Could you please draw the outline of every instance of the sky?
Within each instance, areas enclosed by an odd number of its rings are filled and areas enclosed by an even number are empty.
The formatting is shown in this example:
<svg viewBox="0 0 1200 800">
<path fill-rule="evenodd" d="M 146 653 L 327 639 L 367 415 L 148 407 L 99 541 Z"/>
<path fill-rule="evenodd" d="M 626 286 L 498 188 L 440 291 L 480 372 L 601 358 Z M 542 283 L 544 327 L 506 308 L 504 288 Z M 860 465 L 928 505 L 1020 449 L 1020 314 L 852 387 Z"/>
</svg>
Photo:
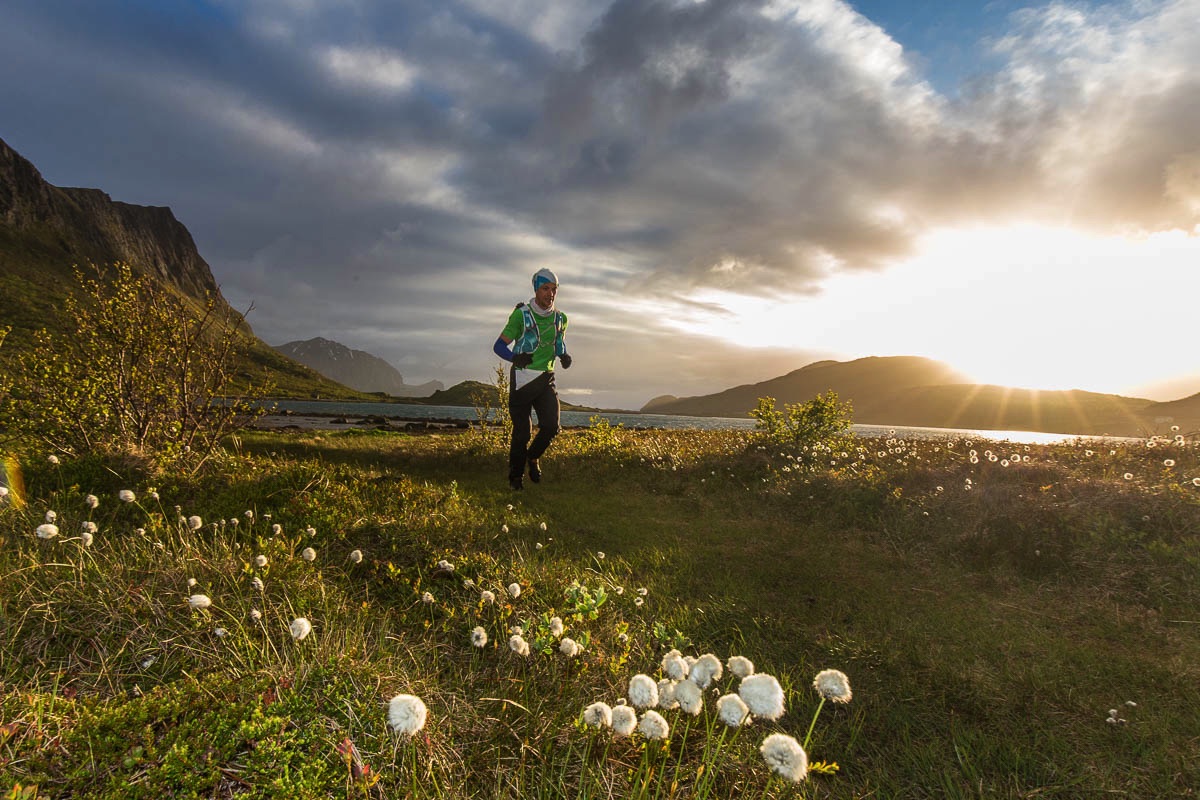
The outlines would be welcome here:
<svg viewBox="0 0 1200 800">
<path fill-rule="evenodd" d="M 0 27 L 0 135 L 56 185 L 101 188 L 120 202 L 169 207 L 191 232 L 226 297 L 270 344 L 321 336 L 389 360 L 409 383 L 494 379 L 493 343 L 515 303 L 530 299 L 532 273 L 545 266 L 557 272 L 574 366 L 557 377 L 563 400 L 608 408 L 637 408 L 658 395 L 696 396 L 773 378 L 817 360 L 912 354 L 944 361 L 973 381 L 1043 389 L 1080 389 L 1168 400 L 1200 391 L 1192 311 L 1200 298 L 1200 0 L 1126 0 L 1081 2 L 821 0 L 5 0 Z"/>
</svg>

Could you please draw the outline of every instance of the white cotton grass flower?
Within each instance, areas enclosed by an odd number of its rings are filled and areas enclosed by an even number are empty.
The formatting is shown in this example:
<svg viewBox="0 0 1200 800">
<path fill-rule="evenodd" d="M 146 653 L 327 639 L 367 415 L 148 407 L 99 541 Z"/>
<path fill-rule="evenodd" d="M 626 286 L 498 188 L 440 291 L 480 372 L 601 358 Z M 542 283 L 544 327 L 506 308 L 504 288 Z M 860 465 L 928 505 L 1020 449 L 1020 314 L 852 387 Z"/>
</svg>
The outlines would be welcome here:
<svg viewBox="0 0 1200 800">
<path fill-rule="evenodd" d="M 314 527 L 308 526 L 305 530 L 306 535 L 312 537 L 316 535 L 317 531 Z"/>
<path fill-rule="evenodd" d="M 434 596 L 429 592 L 427 591 L 422 594 L 421 601 L 425 604 L 434 604 L 435 600 Z"/>
<path fill-rule="evenodd" d="M 750 720 L 750 712 L 748 707 L 739 695 L 730 693 L 722 696 L 717 701 L 716 706 L 718 717 L 723 723 L 731 727 L 738 727 L 744 724 L 748 724 Z"/>
<path fill-rule="evenodd" d="M 123 489 L 118 492 L 118 499 L 123 502 L 128 503 L 136 501 L 136 494 L 131 490 L 127 489 Z"/>
<path fill-rule="evenodd" d="M 85 530 L 81 533 L 80 538 L 83 546 L 90 547 L 94 541 L 94 535 L 91 531 Z"/>
<path fill-rule="evenodd" d="M 519 583 L 515 582 L 510 584 L 507 588 L 508 593 L 511 597 L 515 599 L 519 597 L 521 593 L 521 587 Z"/>
<path fill-rule="evenodd" d="M 92 494 L 88 494 L 85 498 L 85 503 L 89 508 L 94 509 L 98 507 L 99 503 L 99 499 L 96 495 Z"/>
<path fill-rule="evenodd" d="M 273 535 L 277 536 L 282 534 L 283 529 L 281 524 L 276 523 L 271 526 L 271 531 Z"/>
<path fill-rule="evenodd" d="M 261 593 L 265 590 L 265 585 L 261 578 L 255 575 L 251 582 L 252 587 Z"/>
<path fill-rule="evenodd" d="M 672 710 L 679 707 L 679 703 L 675 696 L 675 682 L 669 679 L 664 679 L 659 681 L 657 686 L 658 694 L 658 707 L 667 710 Z"/>
<path fill-rule="evenodd" d="M 634 606 L 641 607 L 645 602 L 644 598 L 639 596 L 634 598 Z"/>
<path fill-rule="evenodd" d="M 599 560 L 603 560 L 606 558 L 606 554 L 602 551 L 598 551 L 596 554 L 596 558 Z"/>
<path fill-rule="evenodd" d="M 663 656 L 662 663 L 662 670 L 665 675 L 672 680 L 677 681 L 685 680 L 688 676 L 689 666 L 687 662 L 683 657 L 680 651 L 673 649 Z"/>
<path fill-rule="evenodd" d="M 569 658 L 573 658 L 579 655 L 582 651 L 582 647 L 573 639 L 569 637 L 564 637 L 561 641 L 559 647 L 560 652 Z"/>
<path fill-rule="evenodd" d="M 696 684 L 702 689 L 707 689 L 713 681 L 721 679 L 723 672 L 723 667 L 720 661 L 714 654 L 709 653 L 701 656 L 691 667 L 689 671 L 688 679 Z"/>
<path fill-rule="evenodd" d="M 311 562 L 315 561 L 317 554 L 315 549 L 311 547 L 307 547 L 302 550 L 301 555 L 302 559 L 307 562 Z"/>
<path fill-rule="evenodd" d="M 301 641 L 307 637 L 312 631 L 312 624 L 306 617 L 298 617 L 292 621 L 289 627 L 290 632 L 294 640 Z"/>
<path fill-rule="evenodd" d="M 472 630 L 471 637 L 471 644 L 477 648 L 482 648 L 486 646 L 488 642 L 488 636 L 486 630 L 481 626 L 477 626 Z"/>
<path fill-rule="evenodd" d="M 521 634 L 514 634 L 509 637 L 509 649 L 519 656 L 528 656 L 530 653 L 530 647 Z"/>
<path fill-rule="evenodd" d="M 612 722 L 613 709 L 607 703 L 601 702 L 596 702 L 587 706 L 584 710 L 582 718 L 585 725 L 596 728 L 606 728 L 611 726 Z"/>
<path fill-rule="evenodd" d="M 803 781 L 807 777 L 808 762 L 807 755 L 795 737 L 780 733 L 773 733 L 765 739 L 760 747 L 760 753 L 770 768 L 775 772 L 796 783 Z"/>
<path fill-rule="evenodd" d="M 46 523 L 39 525 L 36 529 L 36 537 L 47 540 L 55 538 L 59 535 L 59 530 L 58 526 L 52 523 Z"/>
<path fill-rule="evenodd" d="M 193 576 L 192 578 L 188 578 L 187 583 L 188 588 L 193 588 L 198 585 L 198 581 Z"/>
<path fill-rule="evenodd" d="M 738 693 L 745 702 L 755 717 L 770 720 L 775 720 L 782 716 L 785 710 L 785 699 L 783 690 L 777 679 L 767 674 L 758 673 L 743 678 L 738 689 Z"/>
<path fill-rule="evenodd" d="M 56 522 L 57 518 L 56 512 L 52 510 L 48 510 L 45 514 L 45 521 L 48 523 L 52 523 Z"/>
<path fill-rule="evenodd" d="M 643 709 L 656 707 L 659 703 L 658 684 L 650 676 L 643 674 L 637 674 L 631 677 L 628 687 L 628 695 L 629 701 L 633 706 Z"/>
<path fill-rule="evenodd" d="M 388 708 L 388 723 L 395 732 L 403 736 L 412 736 L 421 730 L 426 724 L 428 712 L 425 704 L 420 698 L 409 694 L 398 694 L 389 701 Z"/>
<path fill-rule="evenodd" d="M 699 687 L 691 681 L 684 680 L 677 683 L 674 688 L 674 698 L 682 711 L 696 717 L 703 709 L 703 696 Z"/>
<path fill-rule="evenodd" d="M 547 529 L 547 525 L 544 521 L 539 524 L 540 531 L 546 531 Z"/>
<path fill-rule="evenodd" d="M 488 590 L 483 590 L 480 595 L 481 602 L 488 605 L 494 604 L 496 600 L 495 594 Z"/>
<path fill-rule="evenodd" d="M 637 590 L 637 594 L 643 597 L 648 596 L 648 588 L 642 587 Z"/>
<path fill-rule="evenodd" d="M 194 515 L 187 518 L 187 525 L 190 530 L 197 530 L 204 526 L 201 516 Z"/>
<path fill-rule="evenodd" d="M 209 608 L 212 604 L 211 598 L 204 594 L 194 594 L 188 597 L 189 606 L 193 609 L 204 609 Z"/>
<path fill-rule="evenodd" d="M 631 735 L 637 726 L 637 714 L 633 707 L 625 705 L 619 705 L 611 709 L 611 728 L 615 736 L 627 737 Z"/>
<path fill-rule="evenodd" d="M 638 725 L 638 731 L 646 738 L 652 740 L 663 740 L 669 738 L 670 727 L 666 720 L 657 712 L 652 710 L 647 710 L 643 715 Z"/>
<path fill-rule="evenodd" d="M 470 578 L 465 578 L 462 583 L 464 589 L 472 589 L 476 586 L 474 580 Z"/>
<path fill-rule="evenodd" d="M 509 533 L 509 528 L 507 524 L 503 524 L 501 527 L 501 532 L 505 534 Z"/>
<path fill-rule="evenodd" d="M 255 565 L 260 568 L 266 567 L 268 563 L 268 560 L 266 556 L 261 554 L 255 556 L 254 561 Z"/>
<path fill-rule="evenodd" d="M 8 487 L 0 485 L 0 502 L 2 502 L 9 496 L 9 491 Z"/>
<path fill-rule="evenodd" d="M 848 676 L 842 672 L 831 668 L 820 672 L 814 677 L 813 686 L 823 698 L 841 704 L 849 703 L 853 697 Z"/>
<path fill-rule="evenodd" d="M 555 637 L 559 637 L 563 635 L 564 631 L 564 623 L 560 616 L 553 616 L 549 622 L 549 627 L 551 634 Z"/>
<path fill-rule="evenodd" d="M 253 510 L 248 509 L 243 512 L 245 517 L 249 520 L 253 520 L 255 515 Z"/>
<path fill-rule="evenodd" d="M 437 562 L 437 568 L 444 571 L 453 572 L 455 569 L 455 565 L 447 560 L 444 559 Z"/>
<path fill-rule="evenodd" d="M 523 635 L 524 631 L 522 627 L 518 625 L 515 625 L 510 628 L 509 632 L 510 634 Z"/>
<path fill-rule="evenodd" d="M 60 464 L 60 460 L 55 454 L 49 455 L 47 460 L 53 465 L 57 465 Z"/>
<path fill-rule="evenodd" d="M 351 551 L 349 555 L 349 560 L 353 563 L 357 564 L 362 562 L 363 558 L 363 554 L 361 550 L 356 549 Z"/>
<path fill-rule="evenodd" d="M 221 627 L 214 628 L 214 634 L 219 638 L 224 638 L 228 632 L 225 628 Z"/>
<path fill-rule="evenodd" d="M 262 613 L 257 609 L 251 609 L 249 615 L 252 620 L 257 622 L 262 620 Z"/>
<path fill-rule="evenodd" d="M 736 655 L 730 657 L 727 662 L 727 666 L 732 674 L 740 679 L 748 676 L 754 674 L 755 668 L 753 662 L 745 657 Z"/>
</svg>

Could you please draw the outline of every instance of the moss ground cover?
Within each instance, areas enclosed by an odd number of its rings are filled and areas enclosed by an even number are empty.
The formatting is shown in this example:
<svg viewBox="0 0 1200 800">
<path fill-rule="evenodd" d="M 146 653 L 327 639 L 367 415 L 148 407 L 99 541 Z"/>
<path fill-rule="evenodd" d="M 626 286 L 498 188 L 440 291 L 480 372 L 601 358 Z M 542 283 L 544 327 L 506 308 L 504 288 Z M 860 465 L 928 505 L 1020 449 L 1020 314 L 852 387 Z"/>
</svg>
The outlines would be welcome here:
<svg viewBox="0 0 1200 800">
<path fill-rule="evenodd" d="M 546 479 L 518 494 L 507 490 L 501 449 L 474 434 L 246 433 L 228 443 L 226 456 L 196 476 L 148 476 L 132 463 L 23 457 L 24 494 L 10 493 L 0 507 L 0 791 L 28 797 L 1001 797 L 1188 796 L 1200 782 L 1195 735 L 1200 726 L 1200 479 L 1200 448 L 1176 434 L 1135 443 L 1030 446 L 984 441 L 844 438 L 788 449 L 745 432 L 567 431 L 543 463 Z M 643 707 L 632 735 L 614 733 L 637 673 L 672 686 L 664 656 L 674 649 L 683 658 L 713 653 L 726 668 L 701 693 L 698 712 L 659 705 L 667 735 Z M 718 718 L 717 697 L 740 692 L 730 656 L 744 656 L 783 690 L 783 715 L 752 714 L 750 724 L 732 728 Z M 804 743 L 809 774 L 793 784 L 784 752 L 759 753 L 772 733 Z M 420 698 L 429 714 L 413 731 L 389 725 L 389 700 L 402 693 Z M 853 699 L 822 704 L 812 678 L 826 668 L 849 675 Z M 611 727 L 590 727 L 583 709 L 601 701 L 612 711 Z M 302 640 L 290 633 L 299 617 L 312 626 Z"/>
</svg>

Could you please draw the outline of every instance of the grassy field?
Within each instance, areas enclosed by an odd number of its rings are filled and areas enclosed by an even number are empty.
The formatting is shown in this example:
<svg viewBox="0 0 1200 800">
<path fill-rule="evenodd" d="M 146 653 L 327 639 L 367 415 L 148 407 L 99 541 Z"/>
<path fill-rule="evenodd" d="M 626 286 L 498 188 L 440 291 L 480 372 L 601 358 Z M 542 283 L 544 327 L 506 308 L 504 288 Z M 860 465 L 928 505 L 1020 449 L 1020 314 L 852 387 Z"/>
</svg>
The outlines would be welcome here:
<svg viewBox="0 0 1200 800">
<path fill-rule="evenodd" d="M 0 791 L 10 797 L 894 798 L 1190 797 L 1200 783 L 1200 483 L 1200 449 L 1190 440 L 1024 446 L 983 441 L 846 439 L 828 450 L 791 452 L 738 432 L 637 432 L 602 427 L 563 433 L 544 462 L 545 479 L 517 494 L 507 489 L 503 449 L 473 433 L 415 435 L 378 432 L 249 433 L 230 443 L 228 459 L 202 475 L 146 478 L 134 463 L 24 461 L 25 505 L 11 493 L 0 509 Z M 703 693 L 699 714 L 660 708 L 669 738 L 626 737 L 582 724 L 583 708 L 599 700 L 616 707 L 637 673 L 664 680 L 663 656 L 673 647 L 685 655 L 745 656 L 783 687 L 784 715 L 732 728 L 717 719 L 716 698 L 740 688 L 729 667 Z M 775 732 L 804 741 L 812 771 L 798 784 L 773 774 L 758 748 Z M 422 729 L 407 735 L 390 727 L 388 701 L 398 693 L 420 697 L 429 713 Z M 825 668 L 843 671 L 854 689 L 849 703 L 821 703 L 812 679 Z M 47 540 L 35 532 L 53 509 L 59 534 Z M 518 625 L 531 653 L 515 654 L 508 638 Z M 302 616 L 312 633 L 296 640 L 289 629 Z"/>
</svg>

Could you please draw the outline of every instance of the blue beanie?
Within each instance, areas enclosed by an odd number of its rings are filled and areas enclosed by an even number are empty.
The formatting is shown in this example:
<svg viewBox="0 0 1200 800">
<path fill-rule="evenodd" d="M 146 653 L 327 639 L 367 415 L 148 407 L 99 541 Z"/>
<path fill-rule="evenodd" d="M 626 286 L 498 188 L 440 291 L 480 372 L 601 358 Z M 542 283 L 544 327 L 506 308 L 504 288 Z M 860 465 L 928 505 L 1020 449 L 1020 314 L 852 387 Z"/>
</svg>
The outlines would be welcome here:
<svg viewBox="0 0 1200 800">
<path fill-rule="evenodd" d="M 558 285 L 559 281 L 555 273 L 547 268 L 543 268 L 534 274 L 532 281 L 535 292 L 542 285 L 546 283 L 551 283 Z"/>
</svg>

